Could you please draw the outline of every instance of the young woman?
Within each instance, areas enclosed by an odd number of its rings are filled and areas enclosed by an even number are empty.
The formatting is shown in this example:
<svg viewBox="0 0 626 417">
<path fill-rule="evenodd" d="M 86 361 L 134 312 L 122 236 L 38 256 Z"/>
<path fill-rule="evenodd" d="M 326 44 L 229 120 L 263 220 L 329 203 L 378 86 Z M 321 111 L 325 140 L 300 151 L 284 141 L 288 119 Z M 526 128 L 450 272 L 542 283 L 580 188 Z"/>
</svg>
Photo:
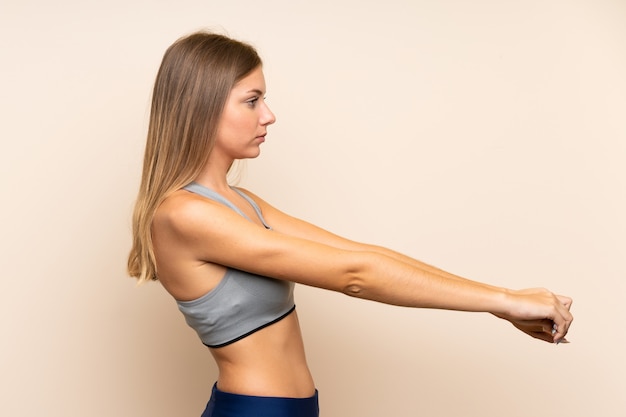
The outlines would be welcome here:
<svg viewBox="0 0 626 417">
<path fill-rule="evenodd" d="M 203 343 L 209 347 L 220 372 L 203 417 L 288 416 L 309 417 L 318 416 L 317 391 L 308 368 L 293 298 L 294 283 L 319 287 L 353 296 L 401 306 L 488 312 L 512 323 L 515 327 L 533 337 L 549 342 L 562 342 L 572 321 L 570 298 L 542 289 L 510 290 L 461 278 L 386 248 L 351 241 L 283 213 L 249 191 L 230 186 L 226 176 L 235 160 L 258 157 L 269 126 L 276 118 L 263 100 L 266 89 L 260 58 L 251 46 L 218 34 L 200 32 L 178 40 L 165 53 L 154 87 L 141 185 L 133 219 L 134 240 L 128 265 L 130 275 L 142 281 L 158 280 L 175 299 L 188 324 L 195 329 Z"/>
</svg>

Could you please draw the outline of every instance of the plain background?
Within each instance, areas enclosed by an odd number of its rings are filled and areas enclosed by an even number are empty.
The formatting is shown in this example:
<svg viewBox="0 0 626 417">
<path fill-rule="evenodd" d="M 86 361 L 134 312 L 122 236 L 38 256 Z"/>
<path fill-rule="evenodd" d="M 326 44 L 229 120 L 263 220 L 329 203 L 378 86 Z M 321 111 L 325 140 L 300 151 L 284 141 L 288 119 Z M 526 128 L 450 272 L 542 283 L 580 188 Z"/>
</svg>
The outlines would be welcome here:
<svg viewBox="0 0 626 417">
<path fill-rule="evenodd" d="M 320 392 L 323 417 L 432 416 L 528 416 L 609 417 L 626 415 L 624 313 L 626 233 L 626 3 L 622 0 L 539 0 L 233 1 L 53 1 L 3 0 L 0 4 L 0 174 L 1 207 L 0 382 L 3 386 L 0 416 L 99 417 L 200 416 L 217 373 L 211 358 L 158 283 L 137 287 L 124 271 L 130 240 L 130 214 L 138 186 L 152 82 L 165 49 L 180 36 L 202 28 L 212 29 L 255 44 L 264 59 L 269 104 L 278 116 L 258 159 L 247 164 L 241 183 L 285 211 L 350 238 L 382 244 L 464 276 L 512 288 L 544 286 L 575 298 L 571 344 L 556 346 L 529 339 L 502 321 L 483 314 L 406 309 L 352 299 L 342 295 L 299 286 L 296 294 L 309 360 Z"/>
</svg>

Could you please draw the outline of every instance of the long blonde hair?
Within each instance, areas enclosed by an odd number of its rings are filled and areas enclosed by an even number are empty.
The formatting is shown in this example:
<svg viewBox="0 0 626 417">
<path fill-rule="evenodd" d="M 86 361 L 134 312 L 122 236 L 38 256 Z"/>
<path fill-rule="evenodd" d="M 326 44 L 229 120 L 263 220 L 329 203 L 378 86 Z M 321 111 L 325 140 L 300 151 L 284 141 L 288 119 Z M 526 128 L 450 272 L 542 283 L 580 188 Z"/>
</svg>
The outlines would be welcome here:
<svg viewBox="0 0 626 417">
<path fill-rule="evenodd" d="M 165 53 L 154 85 L 141 182 L 132 220 L 133 242 L 128 261 L 128 274 L 142 282 L 157 279 L 157 271 L 151 233 L 152 220 L 157 209 L 164 199 L 196 178 L 205 164 L 213 146 L 218 123 L 228 96 L 235 83 L 261 65 L 261 60 L 256 51 L 252 46 L 218 34 L 203 32 L 197 32 L 180 39 L 170 46 Z"/>
</svg>

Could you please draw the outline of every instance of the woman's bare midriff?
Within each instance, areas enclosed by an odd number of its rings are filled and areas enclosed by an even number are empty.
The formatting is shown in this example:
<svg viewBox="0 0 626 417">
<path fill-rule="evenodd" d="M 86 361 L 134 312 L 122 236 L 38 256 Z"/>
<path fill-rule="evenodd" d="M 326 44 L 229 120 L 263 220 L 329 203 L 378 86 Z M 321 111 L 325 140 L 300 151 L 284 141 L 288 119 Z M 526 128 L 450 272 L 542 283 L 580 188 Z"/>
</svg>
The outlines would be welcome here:
<svg viewBox="0 0 626 417">
<path fill-rule="evenodd" d="M 217 385 L 221 391 L 246 395 L 304 398 L 314 395 L 315 387 L 306 362 L 303 343 L 297 313 L 294 311 L 286 317 L 238 341 L 220 348 L 210 349 L 218 367 L 219 373 Z M 196 299 L 213 290 L 224 276 L 227 270 L 224 266 L 202 261 L 190 256 L 189 251 L 163 239 L 155 232 L 155 253 L 158 260 L 159 279 L 164 288 L 177 300 L 187 301 Z M 188 198 L 188 194 L 181 194 Z"/>
<path fill-rule="evenodd" d="M 219 369 L 217 385 L 221 391 L 246 395 L 303 398 L 312 396 L 315 391 L 314 383 L 307 365 L 302 338 L 297 315 L 295 311 L 285 318 L 234 343 L 223 347 L 210 349 Z"/>
</svg>

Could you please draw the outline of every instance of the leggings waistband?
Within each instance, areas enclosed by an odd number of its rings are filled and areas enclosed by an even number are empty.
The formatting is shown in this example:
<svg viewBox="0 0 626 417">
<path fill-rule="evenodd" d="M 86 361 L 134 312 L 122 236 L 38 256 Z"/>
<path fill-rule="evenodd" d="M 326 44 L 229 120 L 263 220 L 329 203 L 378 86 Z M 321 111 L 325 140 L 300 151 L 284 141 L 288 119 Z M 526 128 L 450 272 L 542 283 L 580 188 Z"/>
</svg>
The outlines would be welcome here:
<svg viewBox="0 0 626 417">
<path fill-rule="evenodd" d="M 318 391 L 316 390 L 313 396 L 306 398 L 298 398 L 276 397 L 253 396 L 229 393 L 221 391 L 217 388 L 217 384 L 214 384 L 211 397 L 205 411 L 201 417 L 312 417 L 319 417 Z"/>
</svg>

